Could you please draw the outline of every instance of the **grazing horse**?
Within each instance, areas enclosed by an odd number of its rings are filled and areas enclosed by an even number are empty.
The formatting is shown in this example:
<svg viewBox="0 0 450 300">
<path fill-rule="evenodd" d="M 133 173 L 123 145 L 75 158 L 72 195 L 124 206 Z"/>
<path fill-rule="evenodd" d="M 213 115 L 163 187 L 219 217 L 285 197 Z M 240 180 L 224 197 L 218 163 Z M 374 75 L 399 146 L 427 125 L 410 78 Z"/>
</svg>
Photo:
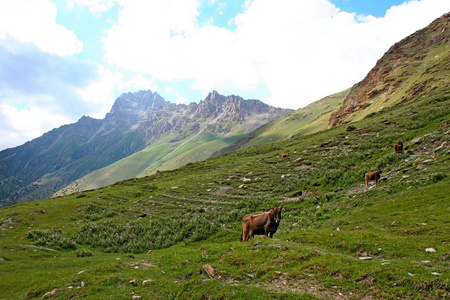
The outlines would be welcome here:
<svg viewBox="0 0 450 300">
<path fill-rule="evenodd" d="M 394 146 L 395 153 L 400 154 L 403 152 L 403 142 L 401 141 L 397 141 Z"/>
<path fill-rule="evenodd" d="M 271 211 L 264 213 L 256 215 L 245 215 L 242 220 L 242 230 L 241 241 L 246 241 L 250 238 L 252 238 L 255 234 L 268 236 L 272 238 L 274 234 L 277 230 L 281 220 L 281 213 L 285 211 L 285 209 L 281 207 L 274 207 Z"/>
<path fill-rule="evenodd" d="M 369 181 L 375 181 L 375 185 L 377 186 L 377 183 L 380 178 L 381 178 L 382 170 L 378 170 L 378 171 L 367 173 L 365 175 L 365 183 L 367 188 L 368 186 Z"/>
</svg>

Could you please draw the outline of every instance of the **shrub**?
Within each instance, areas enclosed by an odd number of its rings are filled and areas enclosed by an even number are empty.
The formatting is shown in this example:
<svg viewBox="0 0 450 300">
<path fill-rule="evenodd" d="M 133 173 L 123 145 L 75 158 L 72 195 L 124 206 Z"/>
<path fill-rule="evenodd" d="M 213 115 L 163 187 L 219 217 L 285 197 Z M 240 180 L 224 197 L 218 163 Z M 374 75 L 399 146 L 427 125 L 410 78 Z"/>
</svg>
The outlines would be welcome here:
<svg viewBox="0 0 450 300">
<path fill-rule="evenodd" d="M 430 180 L 435 183 L 444 179 L 448 176 L 447 175 L 442 173 L 435 173 L 430 176 Z"/>
<path fill-rule="evenodd" d="M 32 240 L 35 245 L 42 246 L 46 246 L 54 248 L 65 249 L 75 249 L 76 245 L 74 241 L 66 237 L 64 233 L 59 229 L 53 228 L 55 229 L 41 230 L 36 230 L 28 232 L 26 236 L 28 239 Z"/>
<path fill-rule="evenodd" d="M 84 218 L 90 220 L 94 221 L 97 220 L 104 218 L 110 218 L 120 213 L 118 212 L 123 212 L 123 209 L 115 207 L 111 207 L 103 205 L 98 204 L 100 203 L 94 202 L 89 202 L 79 207 L 79 212 L 82 213 Z"/>
<path fill-rule="evenodd" d="M 90 250 L 83 248 L 78 248 L 77 247 L 75 256 L 78 257 L 85 257 L 92 256 L 92 252 Z"/>
<path fill-rule="evenodd" d="M 209 214 L 196 212 L 198 213 L 188 213 L 182 218 L 160 219 L 153 219 L 149 222 L 145 223 L 134 221 L 128 223 L 118 224 L 111 221 L 107 221 L 95 223 L 90 223 L 83 225 L 76 235 L 76 242 L 91 245 L 102 249 L 107 252 L 126 252 L 139 253 L 154 249 L 166 248 L 182 241 L 196 241 L 204 239 L 213 234 L 219 226 L 218 221 L 212 222 L 208 221 Z"/>
</svg>

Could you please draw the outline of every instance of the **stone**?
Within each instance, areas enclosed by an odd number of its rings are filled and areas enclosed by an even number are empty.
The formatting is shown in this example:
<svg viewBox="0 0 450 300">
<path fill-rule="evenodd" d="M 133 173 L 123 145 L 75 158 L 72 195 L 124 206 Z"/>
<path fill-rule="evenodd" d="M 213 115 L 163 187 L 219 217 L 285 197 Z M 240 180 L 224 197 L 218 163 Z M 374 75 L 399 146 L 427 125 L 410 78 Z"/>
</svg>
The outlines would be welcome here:
<svg viewBox="0 0 450 300">
<path fill-rule="evenodd" d="M 203 266 L 203 268 L 210 278 L 214 278 L 215 276 L 215 270 L 211 265 L 207 264 Z"/>
<path fill-rule="evenodd" d="M 421 137 L 414 139 L 410 142 L 413 144 L 422 144 L 420 143 L 424 142 L 424 137 Z"/>
<path fill-rule="evenodd" d="M 148 280 L 144 280 L 142 283 L 142 285 L 145 285 L 154 281 L 151 279 L 147 279 Z"/>
<path fill-rule="evenodd" d="M 134 279 L 130 281 L 129 280 L 129 284 L 134 285 L 132 286 L 137 286 L 138 285 L 136 279 Z"/>
<path fill-rule="evenodd" d="M 60 291 L 59 289 L 54 289 L 50 292 L 48 292 L 43 295 L 43 298 L 48 298 L 56 296 Z"/>
</svg>

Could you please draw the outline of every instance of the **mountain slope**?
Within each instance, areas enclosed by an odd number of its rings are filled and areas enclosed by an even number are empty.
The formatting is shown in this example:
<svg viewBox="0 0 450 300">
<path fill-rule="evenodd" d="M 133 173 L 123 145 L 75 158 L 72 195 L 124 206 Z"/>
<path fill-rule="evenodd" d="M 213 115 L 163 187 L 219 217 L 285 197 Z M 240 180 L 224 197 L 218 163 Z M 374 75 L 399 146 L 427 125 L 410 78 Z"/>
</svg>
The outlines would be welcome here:
<svg viewBox="0 0 450 300">
<path fill-rule="evenodd" d="M 204 159 L 222 147 L 226 146 L 244 134 L 274 119 L 288 114 L 291 110 L 274 108 L 257 100 L 246 100 L 234 95 L 226 97 L 212 91 L 204 101 L 187 105 L 177 105 L 166 101 L 159 95 L 150 91 L 142 91 L 135 93 L 127 93 L 120 96 L 104 119 L 100 120 L 84 117 L 74 124 L 66 125 L 52 131 L 22 146 L 0 152 L 0 206 L 45 198 L 78 179 L 94 171 L 108 166 L 143 149 L 143 155 L 131 157 L 127 167 L 112 168 L 113 172 L 100 175 L 94 174 L 94 179 L 88 181 L 96 187 L 139 175 L 154 172 L 161 164 L 166 163 L 169 159 L 178 157 L 178 162 L 170 165 L 177 167 L 192 161 Z M 192 150 L 204 143 L 217 140 L 216 144 L 210 143 L 211 149 L 188 156 L 182 152 Z M 139 161 L 132 163 L 133 157 L 138 157 Z"/>
<path fill-rule="evenodd" d="M 261 145 L 278 141 L 298 135 L 303 135 L 315 133 L 326 129 L 332 112 L 338 109 L 342 104 L 350 89 L 334 94 L 312 103 L 284 117 L 279 118 L 266 124 L 246 135 L 231 145 L 218 151 L 215 155 L 221 154 L 251 147 Z"/>
<path fill-rule="evenodd" d="M 450 53 L 448 48 L 450 41 L 450 13 L 447 13 L 433 22 L 428 26 L 407 37 L 390 48 L 362 81 L 353 86 L 340 109 L 332 114 L 329 123 L 329 129 L 341 124 L 360 120 L 370 113 L 374 113 L 403 101 L 416 101 L 422 97 L 444 91 L 450 87 L 449 75 L 450 71 Z"/>
<path fill-rule="evenodd" d="M 144 140 L 134 132 L 125 132 L 119 129 L 101 135 L 97 133 L 104 127 L 99 120 L 95 120 L 88 117 L 83 117 L 76 124 L 66 125 L 45 134 L 41 137 L 16 148 L 4 150 L 0 154 L 0 200 L 1 206 L 48 197 L 56 190 L 83 175 L 88 171 L 105 166 L 142 148 L 145 144 Z M 97 135 L 94 143 L 91 139 Z"/>
</svg>

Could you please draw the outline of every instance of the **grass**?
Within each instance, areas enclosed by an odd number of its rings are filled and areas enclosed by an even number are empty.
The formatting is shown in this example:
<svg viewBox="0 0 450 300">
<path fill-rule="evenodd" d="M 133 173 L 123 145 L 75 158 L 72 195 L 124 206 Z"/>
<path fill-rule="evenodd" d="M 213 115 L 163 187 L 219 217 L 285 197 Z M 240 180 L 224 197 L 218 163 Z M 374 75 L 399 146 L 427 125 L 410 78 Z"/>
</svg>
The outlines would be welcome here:
<svg viewBox="0 0 450 300">
<path fill-rule="evenodd" d="M 411 103 L 406 102 L 371 115 L 354 124 L 356 129 L 347 133 L 345 126 L 304 136 L 298 136 L 276 143 L 250 148 L 189 164 L 176 170 L 160 172 L 144 178 L 126 180 L 113 185 L 72 195 L 7 207 L 0 210 L 0 299 L 39 299 L 48 292 L 59 288 L 57 298 L 100 299 L 130 299 L 134 294 L 146 299 L 267 299 L 327 299 L 340 297 L 350 299 L 371 298 L 382 299 L 407 298 L 443 299 L 450 294 L 449 231 L 450 196 L 449 147 L 445 146 L 436 151 L 448 138 L 450 127 L 449 100 L 446 93 Z M 267 211 L 275 204 L 287 208 L 278 231 L 273 239 L 262 239 L 258 236 L 246 243 L 240 243 L 242 215 Z M 363 173 L 382 168 L 384 173 L 378 187 L 364 185 Z M 401 139 L 405 140 L 405 153 L 395 155 L 392 144 Z M 424 136 L 423 143 L 415 144 L 411 140 Z M 214 269 L 211 276 L 205 270 L 209 268 Z"/>
</svg>

